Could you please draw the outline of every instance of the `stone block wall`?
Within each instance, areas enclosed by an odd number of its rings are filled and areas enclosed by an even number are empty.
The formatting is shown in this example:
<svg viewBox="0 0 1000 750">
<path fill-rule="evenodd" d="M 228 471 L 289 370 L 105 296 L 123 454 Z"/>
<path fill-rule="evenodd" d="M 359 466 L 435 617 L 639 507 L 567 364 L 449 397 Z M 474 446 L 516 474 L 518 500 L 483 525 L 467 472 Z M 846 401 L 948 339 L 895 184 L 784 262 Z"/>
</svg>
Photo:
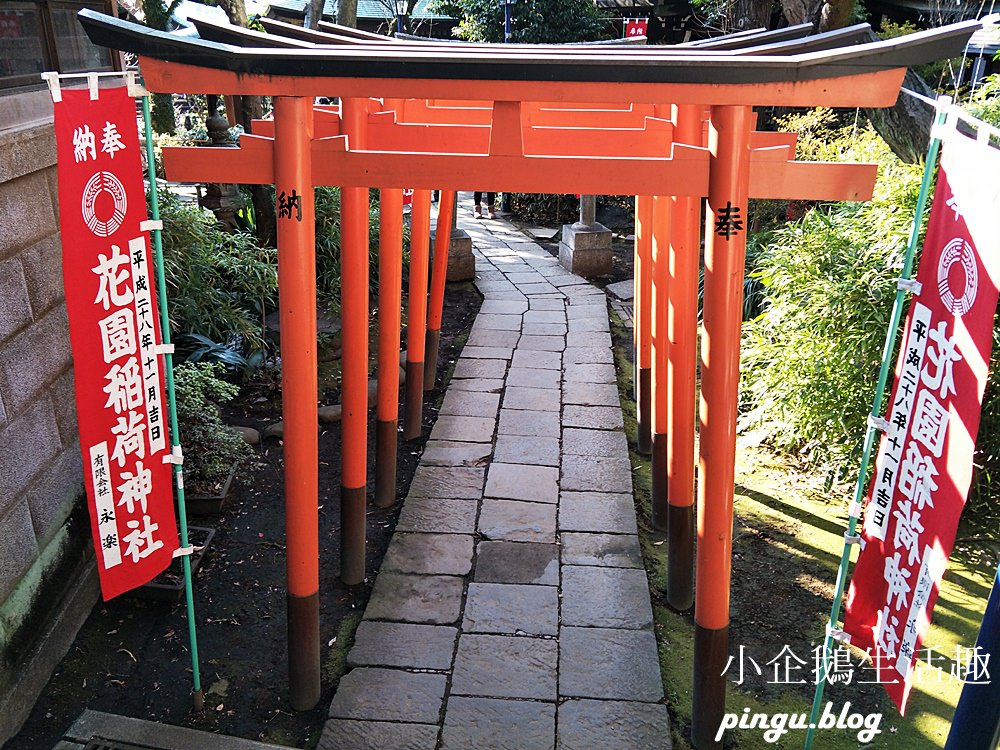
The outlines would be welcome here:
<svg viewBox="0 0 1000 750">
<path fill-rule="evenodd" d="M 62 280 L 55 147 L 51 102 L 46 91 L 0 96 L 0 745 L 20 725 L 21 711 L 9 701 L 25 704 L 25 677 L 44 683 L 61 653 L 46 671 L 44 662 L 54 655 L 37 653 L 44 637 L 57 627 L 67 596 L 91 564 L 86 542 L 89 531 L 82 517 L 83 485 L 74 396 L 72 362 Z"/>
</svg>

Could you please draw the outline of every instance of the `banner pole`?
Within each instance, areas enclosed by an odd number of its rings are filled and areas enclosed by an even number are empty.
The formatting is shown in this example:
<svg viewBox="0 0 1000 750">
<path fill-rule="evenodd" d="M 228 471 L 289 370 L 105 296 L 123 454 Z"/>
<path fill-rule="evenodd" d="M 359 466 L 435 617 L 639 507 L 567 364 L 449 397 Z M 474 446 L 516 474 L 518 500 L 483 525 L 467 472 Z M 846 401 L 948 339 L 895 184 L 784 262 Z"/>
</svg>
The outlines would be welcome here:
<svg viewBox="0 0 1000 750">
<path fill-rule="evenodd" d="M 884 394 L 903 310 L 906 290 L 900 286 L 897 290 L 883 352 L 877 384 L 863 444 L 863 450 L 834 592 L 833 602 L 824 640 L 822 665 L 816 677 L 816 686 L 803 750 L 811 750 L 820 713 L 826 681 L 826 670 L 832 642 L 841 634 L 836 625 L 840 620 L 843 596 L 845 592 L 852 549 L 858 533 L 857 527 L 866 487 L 866 478 L 877 429 L 873 421 L 882 418 Z M 937 128 L 944 124 L 947 106 L 951 104 L 951 97 L 938 98 L 936 116 L 932 129 L 915 212 L 900 279 L 909 280 L 912 276 L 914 260 L 929 192 L 941 143 Z"/>
<path fill-rule="evenodd" d="M 151 233 L 157 272 L 157 292 L 159 300 L 162 340 L 166 351 L 164 355 L 166 388 L 169 407 L 171 450 L 175 457 L 181 455 L 179 430 L 176 407 L 168 307 L 160 229 L 153 229 Z M 181 556 L 184 575 L 187 616 L 192 665 L 194 706 L 197 711 L 204 709 L 204 697 L 201 685 L 190 558 L 190 553 Z M 150 212 L 153 222 L 160 219 L 150 116 L 150 96 L 144 93 L 142 100 L 147 170 L 150 187 Z M 172 465 L 176 483 L 180 541 L 182 549 L 189 548 L 186 506 L 182 464 L 176 460 Z"/>
</svg>

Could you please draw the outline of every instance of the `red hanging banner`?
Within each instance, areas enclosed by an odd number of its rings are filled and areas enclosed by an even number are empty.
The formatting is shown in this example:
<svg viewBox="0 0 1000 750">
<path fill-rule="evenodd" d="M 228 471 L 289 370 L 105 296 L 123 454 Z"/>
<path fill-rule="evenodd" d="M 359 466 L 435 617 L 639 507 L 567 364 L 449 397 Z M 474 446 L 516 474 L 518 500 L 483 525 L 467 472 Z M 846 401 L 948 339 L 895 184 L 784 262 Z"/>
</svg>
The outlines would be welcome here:
<svg viewBox="0 0 1000 750">
<path fill-rule="evenodd" d="M 992 222 L 998 199 L 997 188 L 983 188 L 984 161 L 1000 162 L 1000 154 L 954 132 L 944 147 L 935 196 L 917 277 L 921 289 L 913 296 L 905 327 L 886 419 L 889 424 L 880 443 L 865 510 L 861 552 L 852 577 L 843 625 L 852 645 L 869 652 L 880 680 L 902 714 L 913 682 L 914 671 L 971 482 L 975 444 L 991 352 L 994 315 L 997 308 L 1000 246 Z"/>
<path fill-rule="evenodd" d="M 65 292 L 70 328 L 80 439 L 93 536 L 103 597 L 107 600 L 151 580 L 169 565 L 178 542 L 172 497 L 172 466 L 163 459 L 170 455 L 162 374 L 157 347 L 160 342 L 153 263 L 146 229 L 147 213 L 134 100 L 124 87 L 99 89 L 99 98 L 92 100 L 88 89 L 61 90 L 61 101 L 54 103 Z"/>
<path fill-rule="evenodd" d="M 624 38 L 635 37 L 643 37 L 647 36 L 648 24 L 648 18 L 626 18 Z"/>
</svg>

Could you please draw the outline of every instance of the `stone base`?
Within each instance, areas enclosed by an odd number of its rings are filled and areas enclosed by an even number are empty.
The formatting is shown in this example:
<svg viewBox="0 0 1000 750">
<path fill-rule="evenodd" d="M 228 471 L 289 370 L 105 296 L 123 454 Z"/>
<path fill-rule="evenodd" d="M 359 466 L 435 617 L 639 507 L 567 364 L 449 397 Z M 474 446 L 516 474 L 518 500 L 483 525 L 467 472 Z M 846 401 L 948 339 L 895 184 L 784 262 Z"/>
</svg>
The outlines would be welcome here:
<svg viewBox="0 0 1000 750">
<path fill-rule="evenodd" d="M 612 267 L 612 255 L 611 250 L 612 232 L 599 223 L 585 225 L 578 222 L 571 225 L 564 225 L 562 231 L 562 239 L 559 246 L 559 259 L 562 266 L 573 273 L 586 278 L 590 278 L 610 274 Z"/>
<path fill-rule="evenodd" d="M 475 258 L 472 252 L 472 237 L 463 230 L 455 230 L 450 237 L 448 265 L 446 277 L 448 282 L 468 281 L 475 278 Z M 431 249 L 433 255 L 434 239 L 436 232 L 431 230 Z"/>
</svg>

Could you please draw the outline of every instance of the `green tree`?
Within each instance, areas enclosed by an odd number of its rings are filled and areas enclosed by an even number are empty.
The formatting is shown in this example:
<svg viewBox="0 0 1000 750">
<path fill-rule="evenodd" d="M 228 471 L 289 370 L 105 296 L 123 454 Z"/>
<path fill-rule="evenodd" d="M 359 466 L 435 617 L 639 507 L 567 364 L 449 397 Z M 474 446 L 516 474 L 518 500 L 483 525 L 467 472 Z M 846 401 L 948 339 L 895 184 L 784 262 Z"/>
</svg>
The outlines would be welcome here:
<svg viewBox="0 0 1000 750">
<path fill-rule="evenodd" d="M 152 94 L 151 125 L 155 132 L 162 134 L 173 134 L 176 126 L 172 95 L 164 93 Z M 163 31 L 167 31 L 170 16 L 176 8 L 180 0 L 172 0 L 168 6 L 163 0 L 143 0 L 142 4 L 147 26 L 151 28 Z"/>
<path fill-rule="evenodd" d="M 511 18 L 511 42 L 518 43 L 551 44 L 596 40 L 604 36 L 607 24 L 590 0 L 520 0 L 510 6 Z M 433 5 L 433 9 L 461 19 L 456 34 L 469 41 L 498 43 L 504 41 L 504 0 L 438 0 Z"/>
</svg>

